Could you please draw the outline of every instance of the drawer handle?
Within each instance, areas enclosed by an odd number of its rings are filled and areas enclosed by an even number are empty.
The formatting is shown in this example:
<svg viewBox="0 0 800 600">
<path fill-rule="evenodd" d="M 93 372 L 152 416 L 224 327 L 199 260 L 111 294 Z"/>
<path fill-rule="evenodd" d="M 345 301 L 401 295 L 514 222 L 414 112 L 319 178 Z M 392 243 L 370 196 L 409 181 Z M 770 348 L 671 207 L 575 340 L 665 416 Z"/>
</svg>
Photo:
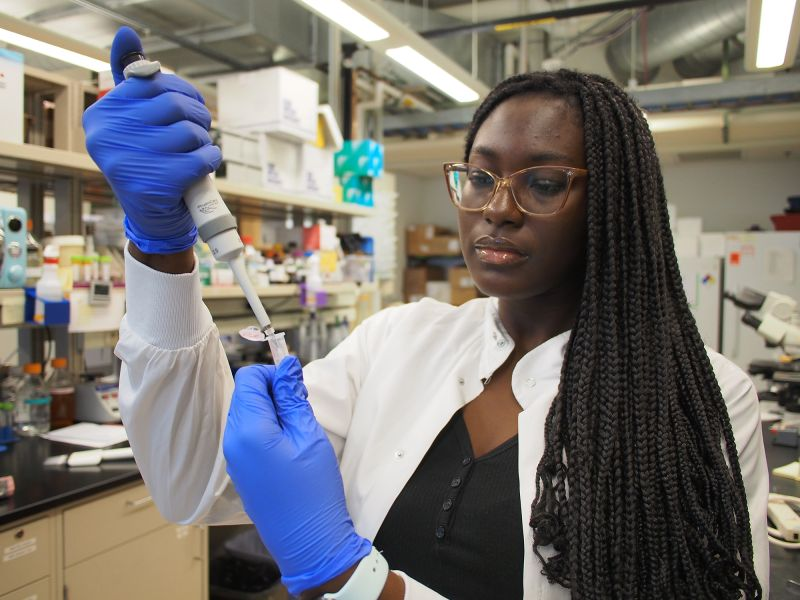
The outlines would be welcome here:
<svg viewBox="0 0 800 600">
<path fill-rule="evenodd" d="M 141 498 L 137 500 L 130 500 L 126 501 L 126 507 L 130 509 L 137 509 L 142 508 L 149 505 L 153 503 L 153 500 L 151 496 L 146 496 L 148 497 Z"/>
</svg>

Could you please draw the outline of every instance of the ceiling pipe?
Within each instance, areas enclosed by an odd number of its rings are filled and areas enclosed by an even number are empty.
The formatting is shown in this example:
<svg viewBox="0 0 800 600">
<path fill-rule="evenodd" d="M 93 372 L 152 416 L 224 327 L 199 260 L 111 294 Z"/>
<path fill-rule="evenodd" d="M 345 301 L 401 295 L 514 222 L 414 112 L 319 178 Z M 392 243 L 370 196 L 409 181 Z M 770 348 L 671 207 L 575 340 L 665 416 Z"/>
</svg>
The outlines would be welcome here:
<svg viewBox="0 0 800 600">
<path fill-rule="evenodd" d="M 569 8 L 491 20 L 449 27 L 433 29 L 419 32 L 420 36 L 430 39 L 453 35 L 484 31 L 506 30 L 531 25 L 552 23 L 557 20 L 629 9 L 690 2 L 695 2 L 699 0 L 620 0 L 622 1 L 598 3 Z"/>
<path fill-rule="evenodd" d="M 105 16 L 117 22 L 125 24 L 145 32 L 160 37 L 215 61 L 228 66 L 235 70 L 244 71 L 252 69 L 252 67 L 231 57 L 182 37 L 151 26 L 145 23 L 122 14 L 90 0 L 70 0 L 74 3 L 91 11 Z"/>
<path fill-rule="evenodd" d="M 744 29 L 747 9 L 747 3 L 742 0 L 702 0 L 693 4 L 691 10 L 680 6 L 666 6 L 655 9 L 647 17 L 646 58 L 649 71 L 660 65 L 719 43 L 723 40 L 736 34 Z M 631 32 L 627 31 L 606 46 L 606 60 L 614 75 L 621 81 L 626 81 L 631 71 Z M 633 61 L 639 83 L 648 83 L 643 78 L 645 52 L 640 47 Z"/>
</svg>

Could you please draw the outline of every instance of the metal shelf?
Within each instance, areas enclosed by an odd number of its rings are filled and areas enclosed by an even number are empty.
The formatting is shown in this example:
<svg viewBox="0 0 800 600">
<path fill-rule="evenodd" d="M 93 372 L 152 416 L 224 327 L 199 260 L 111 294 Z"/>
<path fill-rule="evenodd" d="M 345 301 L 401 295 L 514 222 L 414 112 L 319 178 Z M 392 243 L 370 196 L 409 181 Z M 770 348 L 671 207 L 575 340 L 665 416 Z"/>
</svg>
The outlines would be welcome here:
<svg viewBox="0 0 800 600">
<path fill-rule="evenodd" d="M 100 170 L 88 154 L 55 149 L 29 144 L 18 144 L 0 141 L 0 166 L 9 170 L 36 172 L 48 175 L 75 175 L 100 177 Z M 369 216 L 373 214 L 373 209 L 356 205 L 331 202 L 239 184 L 223 179 L 217 179 L 215 183 L 223 197 L 278 207 L 294 207 L 311 210 L 316 212 L 347 216 Z"/>
</svg>

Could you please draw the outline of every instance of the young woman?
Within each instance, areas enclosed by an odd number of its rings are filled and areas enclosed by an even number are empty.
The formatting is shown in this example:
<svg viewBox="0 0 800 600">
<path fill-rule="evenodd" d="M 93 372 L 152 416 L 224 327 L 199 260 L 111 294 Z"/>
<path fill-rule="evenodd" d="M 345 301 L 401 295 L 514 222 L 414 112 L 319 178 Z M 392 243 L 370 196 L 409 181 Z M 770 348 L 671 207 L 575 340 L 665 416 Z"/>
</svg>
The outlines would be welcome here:
<svg viewBox="0 0 800 600">
<path fill-rule="evenodd" d="M 151 80 L 123 82 L 86 114 L 87 145 L 126 209 L 128 306 L 116 353 L 122 358 L 121 401 L 124 419 L 143 476 L 165 517 L 182 522 L 230 523 L 242 520 L 241 503 L 279 564 L 290 591 L 303 597 L 352 598 L 759 598 L 768 591 L 768 550 L 764 525 L 768 487 L 756 394 L 749 379 L 724 357 L 704 347 L 687 304 L 673 248 L 660 169 L 649 130 L 639 108 L 616 84 L 598 76 L 563 71 L 520 75 L 501 83 L 479 106 L 467 135 L 464 162 L 445 165 L 447 192 L 457 209 L 463 255 L 477 286 L 488 296 L 457 308 L 428 300 L 382 311 L 365 322 L 328 356 L 301 369 L 296 360 L 239 370 L 234 387 L 213 323 L 202 301 L 191 246 L 174 240 L 194 239 L 190 226 L 181 222 L 181 186 L 213 168 L 200 99 L 177 78 L 158 74 Z M 156 183 L 172 159 L 179 167 L 167 192 Z M 146 143 L 119 139 L 132 123 L 145 130 Z M 134 176 L 118 167 L 133 159 L 155 168 Z M 196 138 L 177 143 L 174 129 L 191 130 Z M 154 120 L 152 111 L 165 104 L 168 116 Z"/>
</svg>

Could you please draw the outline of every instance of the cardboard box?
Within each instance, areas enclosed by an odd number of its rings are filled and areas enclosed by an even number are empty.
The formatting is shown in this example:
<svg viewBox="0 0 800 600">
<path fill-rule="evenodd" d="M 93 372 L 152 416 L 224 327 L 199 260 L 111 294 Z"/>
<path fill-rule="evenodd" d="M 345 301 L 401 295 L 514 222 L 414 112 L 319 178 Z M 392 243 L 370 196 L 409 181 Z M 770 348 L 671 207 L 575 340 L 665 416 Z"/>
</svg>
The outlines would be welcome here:
<svg viewBox="0 0 800 600">
<path fill-rule="evenodd" d="M 237 230 L 242 238 L 247 237 L 252 238 L 254 246 L 260 246 L 263 244 L 262 235 L 262 218 L 253 216 L 242 216 L 237 221 Z"/>
<path fill-rule="evenodd" d="M 429 281 L 443 281 L 445 277 L 444 271 L 441 267 L 425 266 L 419 266 L 415 267 L 409 267 L 404 270 L 404 294 L 407 302 L 415 301 L 426 295 L 426 286 Z"/>
<path fill-rule="evenodd" d="M 411 244 L 407 243 L 407 254 L 410 256 L 459 256 L 461 253 L 460 241 L 458 235 L 448 235 L 446 236 L 438 236 L 428 240 L 420 242 L 413 240 Z"/>
<path fill-rule="evenodd" d="M 429 281 L 426 283 L 425 294 L 426 296 L 441 302 L 450 304 L 451 300 L 450 286 L 448 281 Z"/>
<path fill-rule="evenodd" d="M 263 187 L 283 192 L 296 193 L 300 187 L 300 159 L 301 145 L 295 142 L 282 139 L 269 134 L 261 134 L 259 136 L 259 155 L 262 172 L 261 177 Z"/>
<path fill-rule="evenodd" d="M 470 289 L 461 289 L 455 290 L 451 288 L 450 295 L 450 303 L 455 306 L 459 306 L 473 299 L 480 297 L 478 290 L 474 287 Z"/>
<path fill-rule="evenodd" d="M 382 145 L 372 140 L 363 140 L 359 141 L 345 140 L 342 149 L 335 154 L 335 174 L 339 177 L 349 173 L 373 178 L 378 177 L 383 173 L 384 159 L 384 149 Z"/>
<path fill-rule="evenodd" d="M 479 293 L 475 286 L 471 275 L 466 267 L 456 267 L 450 269 L 448 273 L 448 277 L 450 288 L 450 300 L 451 304 L 458 306 L 472 299 L 479 297 Z"/>
<path fill-rule="evenodd" d="M 339 247 L 339 242 L 336 227 L 322 222 L 311 226 L 303 228 L 303 249 L 306 251 L 320 250 L 325 251 L 336 251 Z"/>
<path fill-rule="evenodd" d="M 407 226 L 407 243 L 412 244 L 421 243 L 432 239 L 437 236 L 453 234 L 453 232 L 445 228 L 429 224 L 416 224 Z"/>
<path fill-rule="evenodd" d="M 0 115 L 2 115 L 2 127 L 0 127 L 0 140 L 15 143 L 23 143 L 24 101 L 23 95 L 24 67 L 22 54 L 2 48 L 0 48 Z"/>
<path fill-rule="evenodd" d="M 221 128 L 254 133 L 269 133 L 287 140 L 298 142 L 306 141 L 314 143 L 317 138 L 319 87 L 316 82 L 284 67 L 272 68 L 236 73 L 219 78 L 217 85 L 218 119 Z"/>
</svg>

